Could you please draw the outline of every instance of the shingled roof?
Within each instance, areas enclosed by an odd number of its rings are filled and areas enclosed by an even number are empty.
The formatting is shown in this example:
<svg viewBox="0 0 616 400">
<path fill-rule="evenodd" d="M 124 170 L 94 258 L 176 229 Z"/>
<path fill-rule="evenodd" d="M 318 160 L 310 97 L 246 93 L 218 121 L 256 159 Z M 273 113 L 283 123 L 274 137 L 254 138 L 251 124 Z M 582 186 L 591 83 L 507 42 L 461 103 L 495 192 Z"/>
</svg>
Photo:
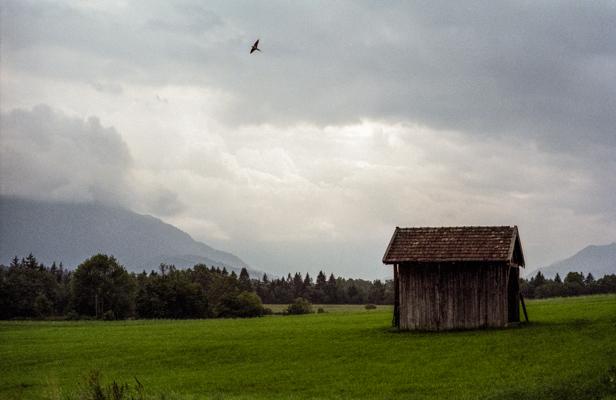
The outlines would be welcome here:
<svg viewBox="0 0 616 400">
<path fill-rule="evenodd" d="M 438 227 L 396 228 L 383 258 L 383 263 L 390 264 L 409 262 L 469 262 L 473 261 L 488 262 L 513 262 L 524 267 L 524 260 L 518 232 L 517 226 L 468 226 L 466 227 Z"/>
</svg>

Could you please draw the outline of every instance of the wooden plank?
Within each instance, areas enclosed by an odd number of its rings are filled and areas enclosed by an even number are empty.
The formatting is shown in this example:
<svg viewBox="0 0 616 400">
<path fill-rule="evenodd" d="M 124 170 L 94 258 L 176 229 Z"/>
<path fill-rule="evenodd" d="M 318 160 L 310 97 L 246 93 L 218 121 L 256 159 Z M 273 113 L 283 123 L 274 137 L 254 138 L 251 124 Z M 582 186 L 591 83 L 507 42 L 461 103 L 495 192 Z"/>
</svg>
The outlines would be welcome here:
<svg viewBox="0 0 616 400">
<path fill-rule="evenodd" d="M 399 278 L 399 264 L 394 264 L 394 305 L 393 326 L 399 329 L 400 323 L 399 325 L 400 319 L 400 296 L 399 283 L 400 285 Z"/>
</svg>

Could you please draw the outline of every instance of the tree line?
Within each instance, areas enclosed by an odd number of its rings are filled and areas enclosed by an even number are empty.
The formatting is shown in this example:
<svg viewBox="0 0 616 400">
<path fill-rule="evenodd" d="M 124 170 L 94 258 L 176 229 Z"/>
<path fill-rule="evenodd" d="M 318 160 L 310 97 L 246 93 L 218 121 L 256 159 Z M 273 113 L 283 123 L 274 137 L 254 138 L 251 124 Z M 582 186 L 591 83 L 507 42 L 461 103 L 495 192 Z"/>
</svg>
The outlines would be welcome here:
<svg viewBox="0 0 616 400">
<path fill-rule="evenodd" d="M 530 280 L 521 279 L 520 290 L 523 296 L 529 298 L 563 297 L 584 295 L 608 293 L 616 293 L 616 274 L 610 274 L 596 280 L 590 272 L 585 276 L 580 272 L 569 272 L 563 280 L 558 273 L 553 279 L 548 279 L 539 270 Z"/>
<path fill-rule="evenodd" d="M 394 289 L 392 280 L 385 281 L 377 280 L 372 281 L 357 279 L 336 278 L 333 273 L 328 276 L 321 270 L 314 280 L 308 272 L 303 276 L 299 272 L 293 275 L 289 273 L 286 278 L 269 279 L 265 273 L 260 280 L 253 281 L 254 289 L 265 304 L 287 304 L 300 297 L 308 300 L 312 303 L 319 304 L 393 304 L 394 298 Z"/>
<path fill-rule="evenodd" d="M 45 318 L 54 317 L 72 319 L 88 318 L 109 319 L 144 318 L 207 318 L 260 316 L 271 311 L 263 306 L 263 302 L 274 304 L 289 304 L 300 298 L 313 303 L 344 304 L 389 304 L 393 302 L 393 284 L 389 282 L 337 278 L 331 273 L 328 280 L 322 270 L 314 282 L 309 274 L 270 279 L 264 274 L 261 279 L 251 279 L 247 270 L 242 267 L 239 276 L 234 271 L 228 272 L 226 268 L 210 267 L 200 263 L 189 269 L 178 269 L 171 265 L 161 264 L 157 271 L 137 273 L 130 273 L 112 256 L 98 254 L 86 260 L 72 271 L 54 263 L 49 267 L 40 262 L 31 254 L 25 258 L 14 258 L 8 267 L 0 265 L 0 319 L 25 318 Z"/>
<path fill-rule="evenodd" d="M 39 262 L 31 253 L 27 258 L 14 258 L 9 266 L 0 265 L 0 319 L 25 318 L 48 318 L 52 317 L 70 319 L 91 318 L 108 319 L 145 318 L 169 318 L 173 319 L 194 318 L 247 317 L 261 316 L 270 312 L 263 304 L 313 303 L 318 304 L 394 304 L 394 286 L 392 281 L 349 279 L 327 275 L 321 270 L 314 279 L 307 273 L 271 279 L 265 274 L 259 279 L 251 279 L 247 270 L 242 268 L 239 275 L 226 269 L 199 264 L 187 269 L 178 269 L 171 265 L 161 264 L 157 271 L 130 273 L 112 256 L 98 254 L 86 260 L 72 271 L 54 263 L 49 267 Z M 590 274 L 569 272 L 562 281 L 558 273 L 554 279 L 548 279 L 539 271 L 533 278 L 520 280 L 520 291 L 526 298 L 538 298 L 605 293 L 616 293 L 616 275 L 607 275 L 597 280 Z"/>
</svg>

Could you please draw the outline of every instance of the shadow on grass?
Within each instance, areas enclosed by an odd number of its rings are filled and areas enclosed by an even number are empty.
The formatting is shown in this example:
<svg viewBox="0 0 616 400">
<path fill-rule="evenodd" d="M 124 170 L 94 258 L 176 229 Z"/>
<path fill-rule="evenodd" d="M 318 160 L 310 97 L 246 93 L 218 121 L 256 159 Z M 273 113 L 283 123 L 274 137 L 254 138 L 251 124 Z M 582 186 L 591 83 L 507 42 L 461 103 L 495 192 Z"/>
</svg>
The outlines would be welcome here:
<svg viewBox="0 0 616 400">
<path fill-rule="evenodd" d="M 567 327 L 575 329 L 581 329 L 598 323 L 599 321 L 588 319 L 582 318 L 573 319 L 564 321 L 531 321 L 527 323 L 523 323 L 519 325 L 519 328 L 526 329 L 534 329 L 546 327 Z"/>
<path fill-rule="evenodd" d="M 455 329 L 439 331 L 423 330 L 400 330 L 394 327 L 386 327 L 374 329 L 384 333 L 414 336 L 415 335 L 450 335 L 474 333 L 482 333 L 505 332 L 519 331 L 559 327 L 567 327 L 573 329 L 582 329 L 594 325 L 597 321 L 581 318 L 565 321 L 538 321 L 522 322 L 514 326 L 502 327 L 485 327 L 462 329 Z"/>
<path fill-rule="evenodd" d="M 535 324 L 528 323 L 528 324 L 506 327 L 489 327 L 467 328 L 440 330 L 441 331 L 433 330 L 401 330 L 394 327 L 378 328 L 379 332 L 404 336 L 427 336 L 431 335 L 438 336 L 453 336 L 463 334 L 487 334 L 497 332 L 506 332 L 518 330 L 530 327 Z"/>
</svg>

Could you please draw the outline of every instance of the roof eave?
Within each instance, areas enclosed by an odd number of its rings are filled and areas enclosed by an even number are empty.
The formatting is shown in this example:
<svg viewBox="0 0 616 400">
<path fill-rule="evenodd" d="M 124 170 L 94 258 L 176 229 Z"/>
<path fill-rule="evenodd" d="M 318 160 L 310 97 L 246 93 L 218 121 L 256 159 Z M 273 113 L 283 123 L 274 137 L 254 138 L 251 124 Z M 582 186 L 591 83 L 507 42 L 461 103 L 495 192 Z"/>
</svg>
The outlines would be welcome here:
<svg viewBox="0 0 616 400">
<path fill-rule="evenodd" d="M 515 245 L 518 233 L 517 228 L 518 227 L 514 225 L 508 253 L 508 260 L 510 263 L 513 259 L 513 255 L 515 250 Z"/>
<path fill-rule="evenodd" d="M 521 241 L 519 238 L 519 233 L 517 225 L 516 224 L 513 228 L 513 232 L 512 239 L 509 252 L 509 262 L 513 262 L 513 260 L 516 244 L 520 247 L 519 248 L 521 259 L 521 263 L 519 264 L 521 267 L 525 267 L 525 262 Z"/>
<path fill-rule="evenodd" d="M 388 262 L 387 257 L 395 239 L 397 235 L 401 228 L 397 226 L 394 231 L 384 255 L 382 259 L 382 262 L 387 265 L 388 264 L 395 264 L 396 262 L 389 261 Z"/>
<path fill-rule="evenodd" d="M 426 263 L 424 264 L 435 263 L 507 263 L 510 261 L 507 259 L 436 259 L 412 259 L 414 260 L 406 259 L 398 259 L 396 260 L 388 260 L 387 262 L 383 261 L 384 263 L 389 264 L 414 263 Z"/>
</svg>

